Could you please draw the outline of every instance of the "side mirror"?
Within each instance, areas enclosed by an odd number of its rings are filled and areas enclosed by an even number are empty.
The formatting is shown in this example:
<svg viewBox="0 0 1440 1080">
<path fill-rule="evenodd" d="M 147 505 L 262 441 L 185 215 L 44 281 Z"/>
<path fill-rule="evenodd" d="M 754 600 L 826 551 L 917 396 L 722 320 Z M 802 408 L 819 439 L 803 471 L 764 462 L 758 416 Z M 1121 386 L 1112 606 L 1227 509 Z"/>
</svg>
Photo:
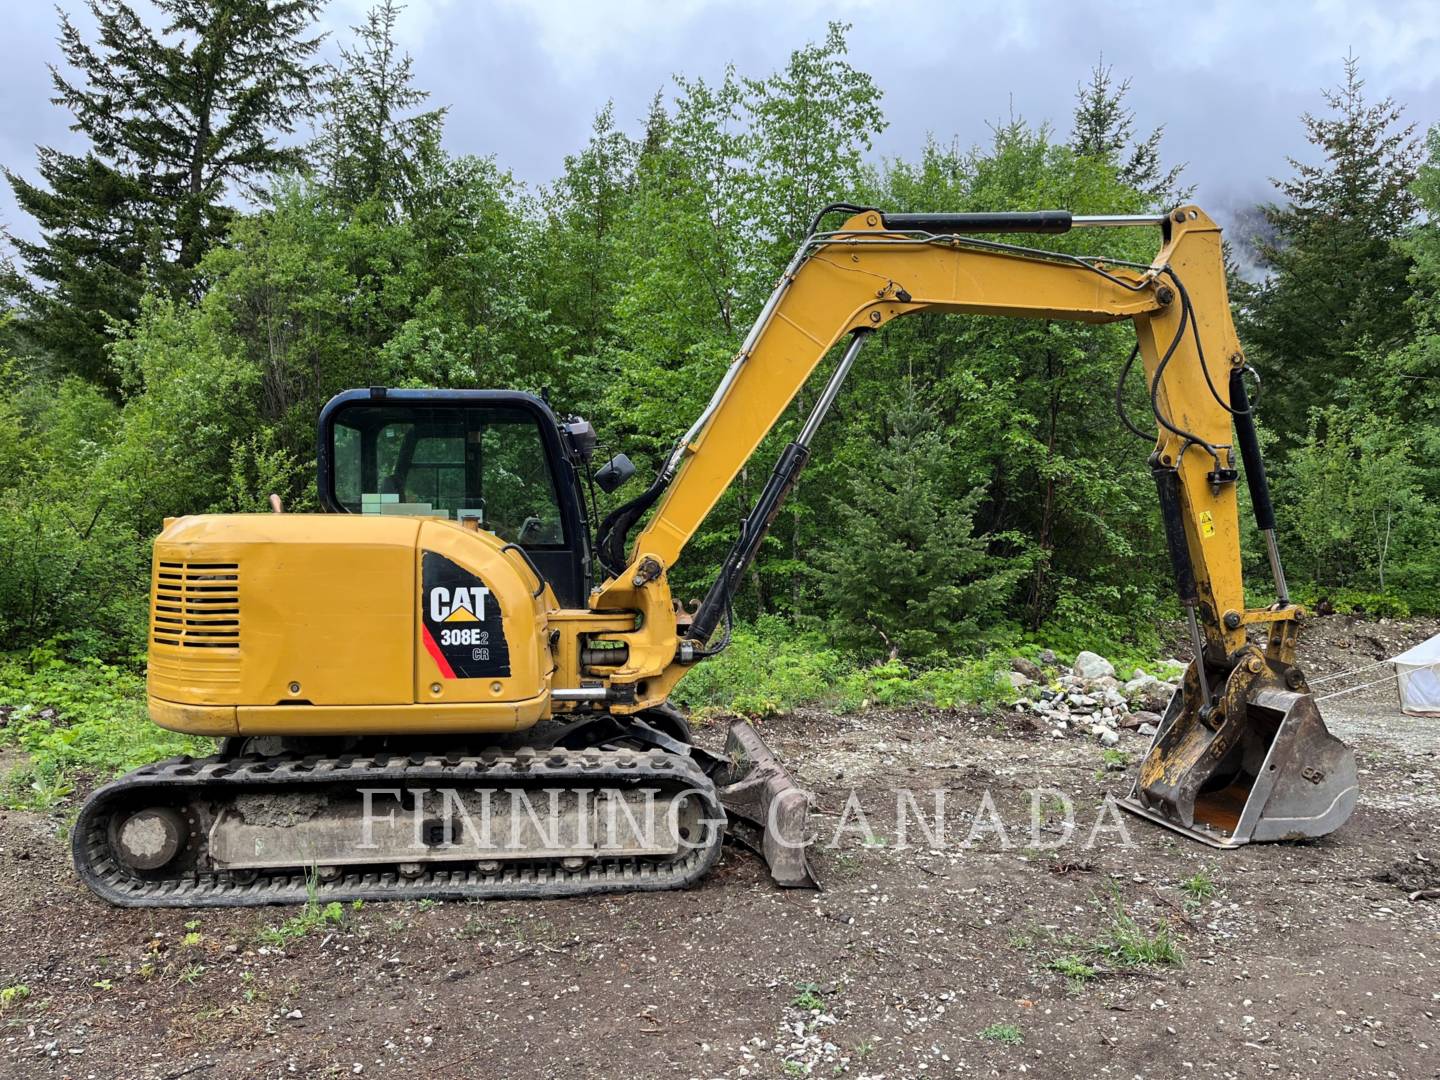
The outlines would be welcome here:
<svg viewBox="0 0 1440 1080">
<path fill-rule="evenodd" d="M 621 453 L 616 455 L 594 473 L 594 482 L 607 494 L 612 493 L 636 473 L 636 468 L 627 455 Z"/>
</svg>

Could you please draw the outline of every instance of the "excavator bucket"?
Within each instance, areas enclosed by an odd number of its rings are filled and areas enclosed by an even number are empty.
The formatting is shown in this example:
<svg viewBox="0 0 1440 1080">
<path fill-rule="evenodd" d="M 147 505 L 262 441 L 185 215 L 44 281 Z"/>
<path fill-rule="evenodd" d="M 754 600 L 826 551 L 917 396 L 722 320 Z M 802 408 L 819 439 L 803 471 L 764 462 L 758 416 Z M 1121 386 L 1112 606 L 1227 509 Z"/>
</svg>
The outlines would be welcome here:
<svg viewBox="0 0 1440 1080">
<path fill-rule="evenodd" d="M 1267 681 L 1233 687 L 1214 727 L 1202 720 L 1192 672 L 1184 688 L 1173 696 L 1127 798 L 1121 801 L 1122 808 L 1214 847 L 1233 848 L 1254 841 L 1292 840 L 1326 835 L 1344 823 L 1356 807 L 1358 789 L 1354 751 L 1328 731 L 1312 695 Z"/>
<path fill-rule="evenodd" d="M 729 729 L 724 754 L 711 776 L 717 784 L 719 798 L 728 815 L 730 832 L 762 855 L 776 884 L 786 887 L 819 888 L 808 862 L 808 829 L 809 795 L 797 786 L 779 760 L 747 721 L 734 721 Z"/>
</svg>

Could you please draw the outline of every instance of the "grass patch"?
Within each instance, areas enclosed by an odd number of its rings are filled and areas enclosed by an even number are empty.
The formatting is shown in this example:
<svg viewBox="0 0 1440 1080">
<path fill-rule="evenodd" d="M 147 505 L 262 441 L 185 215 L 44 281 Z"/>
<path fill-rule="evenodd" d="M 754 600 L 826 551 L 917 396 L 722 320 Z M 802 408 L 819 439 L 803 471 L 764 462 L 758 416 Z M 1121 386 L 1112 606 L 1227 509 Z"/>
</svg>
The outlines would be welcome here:
<svg viewBox="0 0 1440 1080">
<path fill-rule="evenodd" d="M 1197 902 L 1202 902 L 1212 896 L 1215 891 L 1215 884 L 1206 874 L 1200 872 L 1180 883 L 1179 887 L 1189 898 Z"/>
<path fill-rule="evenodd" d="M 800 632 L 783 620 L 765 616 L 752 626 L 736 627 L 729 647 L 719 656 L 695 667 L 676 688 L 674 699 L 700 713 L 735 712 L 754 717 L 776 716 L 803 705 L 817 705 L 843 712 L 867 706 L 931 705 L 946 708 L 967 704 L 999 704 L 1014 697 L 1008 677 L 1010 650 L 975 659 L 954 658 L 916 664 L 895 660 L 870 665 L 831 646 L 818 634 Z"/>
<path fill-rule="evenodd" d="M 105 779 L 138 766 L 180 754 L 202 755 L 214 752 L 215 740 L 187 736 L 157 727 L 147 716 L 144 675 L 135 670 L 90 659 L 64 661 L 43 645 L 22 656 L 11 654 L 0 657 L 0 704 L 6 719 L 0 730 L 0 745 L 22 749 L 29 759 L 0 780 L 0 805 L 15 809 L 46 810 L 72 793 L 77 775 L 86 774 Z"/>
<path fill-rule="evenodd" d="M 1183 955 L 1174 940 L 1167 925 L 1160 923 L 1154 931 L 1147 931 L 1117 903 L 1110 924 L 1104 936 L 1093 945 L 1094 951 L 1119 966 L 1183 966 Z"/>
<path fill-rule="evenodd" d="M 1075 985 L 1082 985 L 1096 978 L 1098 973 L 1094 967 L 1086 963 L 1077 956 L 1069 955 L 1064 955 L 1052 959 L 1046 966 L 1050 969 L 1063 975 Z"/>
<path fill-rule="evenodd" d="M 796 985 L 797 993 L 791 1002 L 791 1006 L 808 1011 L 823 1011 L 826 1007 L 826 1002 L 817 985 L 812 983 L 801 983 Z"/>
<path fill-rule="evenodd" d="M 1128 768 L 1130 760 L 1129 753 L 1123 750 L 1111 748 L 1101 750 L 1101 760 L 1107 771 L 1122 771 Z"/>
<path fill-rule="evenodd" d="M 0 1013 L 4 1012 L 26 1000 L 31 994 L 30 988 L 23 984 L 13 984 L 0 989 Z"/>
<path fill-rule="evenodd" d="M 1023 1043 L 1023 1035 L 1020 1028 L 1016 1025 L 1008 1023 L 994 1023 L 979 1031 L 980 1038 L 1009 1045 L 1018 1045 Z"/>
<path fill-rule="evenodd" d="M 342 924 L 345 917 L 345 909 L 341 903 L 332 901 L 323 905 L 318 900 L 315 881 L 312 876 L 307 882 L 307 901 L 299 913 L 282 923 L 261 929 L 258 936 L 264 944 L 281 948 L 313 932 Z"/>
</svg>

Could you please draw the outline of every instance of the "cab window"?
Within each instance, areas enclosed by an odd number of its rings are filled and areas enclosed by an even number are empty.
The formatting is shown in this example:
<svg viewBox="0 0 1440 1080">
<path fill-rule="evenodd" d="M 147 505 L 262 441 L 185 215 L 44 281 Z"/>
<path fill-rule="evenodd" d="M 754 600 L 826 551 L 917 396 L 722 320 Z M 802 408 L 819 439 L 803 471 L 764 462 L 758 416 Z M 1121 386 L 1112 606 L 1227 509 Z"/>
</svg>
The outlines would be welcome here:
<svg viewBox="0 0 1440 1080">
<path fill-rule="evenodd" d="M 506 541 L 529 547 L 564 547 L 565 539 L 558 498 L 538 418 L 526 410 L 516 408 L 355 404 L 336 412 L 333 429 L 334 492 L 337 502 L 351 513 L 435 516 L 456 520 L 471 518 Z"/>
</svg>

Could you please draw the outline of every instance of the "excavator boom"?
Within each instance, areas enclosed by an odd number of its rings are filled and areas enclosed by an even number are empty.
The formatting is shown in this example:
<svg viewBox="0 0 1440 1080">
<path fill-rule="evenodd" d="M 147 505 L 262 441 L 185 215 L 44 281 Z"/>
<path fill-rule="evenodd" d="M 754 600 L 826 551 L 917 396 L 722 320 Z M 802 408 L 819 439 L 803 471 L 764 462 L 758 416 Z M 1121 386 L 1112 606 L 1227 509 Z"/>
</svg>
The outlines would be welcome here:
<svg viewBox="0 0 1440 1080">
<path fill-rule="evenodd" d="M 1250 840 L 1326 834 L 1350 816 L 1357 794 L 1353 754 L 1326 730 L 1293 655 L 1300 609 L 1290 601 L 1275 539 L 1274 515 L 1244 380 L 1248 368 L 1230 316 L 1220 228 L 1197 207 L 1185 206 L 1164 215 L 1075 218 L 1062 211 L 1001 214 L 886 214 L 878 210 L 842 206 L 849 218 L 835 231 L 814 230 L 795 255 L 704 411 L 676 445 L 649 492 L 610 521 L 612 555 L 629 526 L 653 504 L 655 510 L 629 549 L 628 566 L 600 589 L 594 607 L 635 606 L 637 594 L 674 562 L 703 520 L 831 348 L 848 338 L 848 344 L 799 436 L 785 450 L 717 579 L 681 639 L 673 662 L 653 674 L 665 686 L 703 655 L 767 529 L 808 458 L 810 440 L 869 335 L 897 318 L 916 313 L 947 313 L 1133 324 L 1156 432 L 1150 459 L 1176 591 L 1186 614 L 1195 660 L 1140 769 L 1127 808 L 1206 842 L 1230 847 Z M 1148 266 L 1069 255 L 979 239 L 985 233 L 1055 234 L 1075 227 L 1149 226 L 1162 233 L 1162 246 Z M 1247 607 L 1242 573 L 1238 487 L 1241 461 L 1277 588 L 1274 604 Z M 1263 646 L 1249 642 L 1256 630 L 1266 632 Z"/>
</svg>

